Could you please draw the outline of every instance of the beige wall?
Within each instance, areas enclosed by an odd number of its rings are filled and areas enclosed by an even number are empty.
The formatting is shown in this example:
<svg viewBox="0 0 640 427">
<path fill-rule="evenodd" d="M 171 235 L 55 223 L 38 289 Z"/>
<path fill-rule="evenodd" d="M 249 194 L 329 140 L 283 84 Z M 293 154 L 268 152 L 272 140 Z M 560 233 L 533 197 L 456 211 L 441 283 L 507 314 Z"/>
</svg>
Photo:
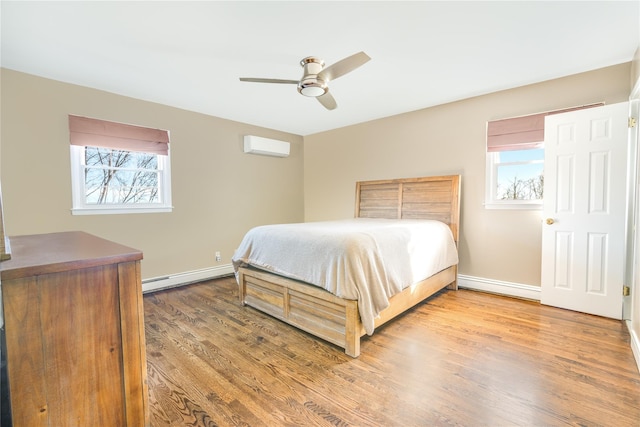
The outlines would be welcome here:
<svg viewBox="0 0 640 427">
<path fill-rule="evenodd" d="M 1 125 L 0 166 L 6 229 L 8 235 L 32 234 L 70 230 L 81 230 L 143 250 L 142 277 L 149 278 L 227 264 L 245 232 L 252 226 L 268 223 L 303 221 L 303 152 L 302 137 L 156 104 L 2 69 L 1 78 Z M 173 206 L 173 213 L 75 216 L 70 214 L 71 196 L 68 113 L 170 130 Z M 291 142 L 291 154 L 287 159 L 243 154 L 241 137 L 245 134 L 253 134 Z M 216 264 L 214 257 L 215 250 L 221 251 L 223 260 Z"/>
<path fill-rule="evenodd" d="M 627 101 L 630 93 L 630 62 L 620 65 L 537 84 L 500 92 L 313 135 L 305 137 L 304 191 L 305 219 L 309 221 L 353 217 L 355 182 L 361 180 L 452 174 L 462 174 L 462 215 L 460 249 L 460 273 L 481 278 L 540 286 L 541 219 L 540 211 L 488 210 L 483 207 L 485 184 L 485 129 L 488 120 L 529 114 L 602 101 L 612 103 Z"/>
</svg>

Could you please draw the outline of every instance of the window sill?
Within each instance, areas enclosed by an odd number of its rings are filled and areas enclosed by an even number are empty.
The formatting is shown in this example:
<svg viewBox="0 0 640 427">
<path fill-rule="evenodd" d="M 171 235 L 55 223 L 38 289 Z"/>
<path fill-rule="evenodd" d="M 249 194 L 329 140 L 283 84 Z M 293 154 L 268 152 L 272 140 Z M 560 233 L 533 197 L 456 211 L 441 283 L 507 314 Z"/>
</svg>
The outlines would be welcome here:
<svg viewBox="0 0 640 427">
<path fill-rule="evenodd" d="M 75 208 L 71 209 L 72 215 L 100 215 L 123 214 L 157 213 L 167 213 L 172 212 L 174 206 L 161 206 L 157 207 L 110 207 L 88 208 Z"/>
</svg>

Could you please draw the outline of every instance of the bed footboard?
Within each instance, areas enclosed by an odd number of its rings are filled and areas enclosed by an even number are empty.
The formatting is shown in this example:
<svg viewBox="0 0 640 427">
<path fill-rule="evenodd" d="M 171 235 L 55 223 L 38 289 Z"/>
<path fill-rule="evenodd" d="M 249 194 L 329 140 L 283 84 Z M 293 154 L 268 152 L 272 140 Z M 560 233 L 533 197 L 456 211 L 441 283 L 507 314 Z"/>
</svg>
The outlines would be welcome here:
<svg viewBox="0 0 640 427">
<path fill-rule="evenodd" d="M 360 337 L 366 334 L 360 320 L 357 301 L 340 298 L 320 288 L 260 270 L 243 267 L 238 269 L 239 298 L 242 305 L 248 305 L 309 333 L 345 349 L 346 354 L 354 358 L 360 355 Z M 375 322 L 376 328 L 444 288 L 456 286 L 457 266 L 452 266 L 408 288 L 391 298 L 389 307 L 382 311 Z"/>
<path fill-rule="evenodd" d="M 360 352 L 360 332 L 362 328 L 358 312 L 357 301 L 342 299 L 320 288 L 316 288 L 307 284 L 262 271 L 246 268 L 240 268 L 238 272 L 239 294 L 240 302 L 250 306 L 345 349 L 346 354 L 353 357 L 358 357 Z"/>
</svg>

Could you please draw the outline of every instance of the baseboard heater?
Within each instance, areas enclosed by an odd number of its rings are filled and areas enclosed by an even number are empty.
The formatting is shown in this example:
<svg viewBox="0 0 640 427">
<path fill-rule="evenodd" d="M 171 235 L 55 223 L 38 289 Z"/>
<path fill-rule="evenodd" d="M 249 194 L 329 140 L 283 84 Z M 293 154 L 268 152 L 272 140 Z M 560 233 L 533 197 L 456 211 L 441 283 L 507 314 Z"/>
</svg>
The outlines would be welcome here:
<svg viewBox="0 0 640 427">
<path fill-rule="evenodd" d="M 145 279 L 142 280 L 142 289 L 143 293 L 151 292 L 166 289 L 221 277 L 233 275 L 234 271 L 231 264 L 213 267 L 212 267 L 180 273 L 172 275 Z"/>
</svg>

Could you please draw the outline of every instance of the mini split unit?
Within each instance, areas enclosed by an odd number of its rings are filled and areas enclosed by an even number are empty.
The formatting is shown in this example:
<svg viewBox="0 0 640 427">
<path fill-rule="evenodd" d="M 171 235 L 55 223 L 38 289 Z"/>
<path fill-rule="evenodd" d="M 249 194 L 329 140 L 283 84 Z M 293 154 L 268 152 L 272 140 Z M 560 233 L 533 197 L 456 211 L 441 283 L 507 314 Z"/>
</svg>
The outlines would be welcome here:
<svg viewBox="0 0 640 427">
<path fill-rule="evenodd" d="M 250 135 L 244 135 L 244 153 L 256 154 L 280 157 L 287 157 L 290 152 L 290 143 L 282 141 L 271 139 Z"/>
</svg>

